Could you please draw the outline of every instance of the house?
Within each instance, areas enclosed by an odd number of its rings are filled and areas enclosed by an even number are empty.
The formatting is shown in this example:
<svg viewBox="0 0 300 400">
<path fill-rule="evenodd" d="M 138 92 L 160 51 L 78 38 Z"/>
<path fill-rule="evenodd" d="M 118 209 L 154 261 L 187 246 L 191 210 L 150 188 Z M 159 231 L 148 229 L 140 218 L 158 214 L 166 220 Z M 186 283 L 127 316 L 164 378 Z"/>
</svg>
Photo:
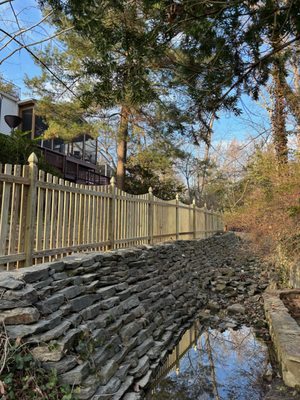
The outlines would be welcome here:
<svg viewBox="0 0 300 400">
<path fill-rule="evenodd" d="M 38 145 L 46 161 L 55 168 L 62 174 L 63 178 L 75 183 L 104 185 L 109 184 L 113 171 L 110 166 L 97 165 L 98 141 L 87 134 L 82 134 L 68 142 L 58 138 L 47 140 L 42 139 L 38 141 Z M 4 120 L 4 115 L 15 115 L 21 117 L 21 122 L 18 128 L 23 131 L 30 131 L 32 139 L 40 137 L 47 127 L 42 118 L 35 113 L 35 107 L 37 103 L 36 99 L 20 100 L 17 91 L 8 93 L 0 92 L 0 132 L 9 135 L 11 131 L 11 129 Z"/>
<path fill-rule="evenodd" d="M 18 96 L 17 87 L 15 92 L 11 91 L 10 93 L 7 93 L 0 91 L 0 132 L 4 134 L 10 134 L 11 130 L 11 129 L 7 124 L 4 119 L 5 114 L 6 115 L 19 115 L 18 98 Z"/>
</svg>

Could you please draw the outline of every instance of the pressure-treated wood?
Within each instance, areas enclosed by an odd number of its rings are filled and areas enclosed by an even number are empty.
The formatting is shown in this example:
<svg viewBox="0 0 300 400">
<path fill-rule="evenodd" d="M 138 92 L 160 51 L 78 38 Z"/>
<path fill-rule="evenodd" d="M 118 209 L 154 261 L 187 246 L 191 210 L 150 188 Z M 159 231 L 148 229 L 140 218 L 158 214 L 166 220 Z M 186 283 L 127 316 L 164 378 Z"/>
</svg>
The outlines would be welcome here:
<svg viewBox="0 0 300 400">
<path fill-rule="evenodd" d="M 36 155 L 33 152 L 28 159 L 29 165 L 29 177 L 30 183 L 28 187 L 27 196 L 26 224 L 25 229 L 25 238 L 24 242 L 25 250 L 25 266 L 30 266 L 33 262 L 34 238 L 35 229 L 36 221 L 36 194 L 37 168 L 37 164 L 36 166 L 38 160 Z"/>
<path fill-rule="evenodd" d="M 147 194 L 136 196 L 125 192 L 115 187 L 114 178 L 108 186 L 81 185 L 72 183 L 37 170 L 35 155 L 31 155 L 28 166 L 0 165 L 0 269 L 10 269 L 57 259 L 73 253 L 87 251 L 103 251 L 145 244 L 153 244 L 169 240 L 205 238 L 223 229 L 222 217 L 219 213 L 196 207 L 195 203 L 189 205 L 181 203 L 177 195 L 175 200 L 164 201 L 154 196 L 150 187 Z"/>
</svg>

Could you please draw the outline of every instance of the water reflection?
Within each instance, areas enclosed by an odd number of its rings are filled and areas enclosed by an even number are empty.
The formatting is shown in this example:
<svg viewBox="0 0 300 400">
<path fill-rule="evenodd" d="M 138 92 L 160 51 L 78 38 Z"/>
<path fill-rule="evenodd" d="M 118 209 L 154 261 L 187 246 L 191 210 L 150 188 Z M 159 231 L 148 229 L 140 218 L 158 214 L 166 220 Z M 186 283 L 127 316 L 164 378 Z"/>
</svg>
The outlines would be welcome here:
<svg viewBox="0 0 300 400">
<path fill-rule="evenodd" d="M 216 330 L 208 330 L 201 332 L 197 324 L 187 331 L 159 371 L 156 379 L 146 398 L 150 400 L 208 400 L 212 399 L 221 400 L 258 400 L 263 398 L 265 393 L 265 386 L 262 378 L 266 370 L 270 367 L 267 348 L 265 344 L 256 338 L 250 328 L 244 327 L 236 331 L 229 329 L 221 333 Z"/>
</svg>

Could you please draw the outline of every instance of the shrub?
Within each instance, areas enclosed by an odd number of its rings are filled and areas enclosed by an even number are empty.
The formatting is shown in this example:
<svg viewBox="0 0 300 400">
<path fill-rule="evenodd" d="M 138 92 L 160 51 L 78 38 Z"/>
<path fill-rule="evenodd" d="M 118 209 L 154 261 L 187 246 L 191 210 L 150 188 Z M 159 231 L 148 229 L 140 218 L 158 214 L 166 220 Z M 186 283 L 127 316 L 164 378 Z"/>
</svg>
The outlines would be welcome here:
<svg viewBox="0 0 300 400">
<path fill-rule="evenodd" d="M 38 159 L 38 168 L 48 173 L 61 177 L 61 173 L 56 169 L 47 163 L 44 158 L 38 146 L 38 140 L 34 139 L 35 140 L 29 139 L 28 132 L 14 131 L 10 136 L 6 135 L 0 133 L 0 163 L 5 164 L 19 164 L 23 165 L 27 164 L 28 156 L 33 152 L 37 153 Z"/>
<path fill-rule="evenodd" d="M 250 234 L 253 242 L 264 254 L 272 256 L 280 243 L 280 247 L 288 249 L 290 255 L 299 252 L 300 234 L 300 163 L 294 160 L 285 165 L 278 166 L 275 157 L 271 151 L 257 152 L 252 161 L 248 166 L 244 179 L 249 181 L 248 189 L 244 194 L 242 202 L 231 212 L 227 212 L 225 216 L 229 229 L 233 227 L 241 228 Z"/>
</svg>

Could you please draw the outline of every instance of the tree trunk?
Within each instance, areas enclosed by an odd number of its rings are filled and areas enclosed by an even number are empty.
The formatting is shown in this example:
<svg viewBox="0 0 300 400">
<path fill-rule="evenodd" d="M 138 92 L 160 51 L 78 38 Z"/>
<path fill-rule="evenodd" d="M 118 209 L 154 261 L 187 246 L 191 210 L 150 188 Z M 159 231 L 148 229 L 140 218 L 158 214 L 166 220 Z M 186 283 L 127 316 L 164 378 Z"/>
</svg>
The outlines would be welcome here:
<svg viewBox="0 0 300 400">
<path fill-rule="evenodd" d="M 117 163 L 116 184 L 118 188 L 124 190 L 125 182 L 126 163 L 127 157 L 127 147 L 128 137 L 129 115 L 129 111 L 126 106 L 122 106 L 121 111 L 121 117 L 120 122 L 117 139 L 117 159 L 118 157 Z"/>
<path fill-rule="evenodd" d="M 206 336 L 207 340 L 206 339 L 207 350 L 210 367 L 212 383 L 214 395 L 214 397 L 216 400 L 220 400 L 220 396 L 218 392 L 218 386 L 216 376 L 215 366 L 213 356 L 212 347 L 210 341 L 210 336 L 209 338 L 210 332 L 206 332 Z"/>
<path fill-rule="evenodd" d="M 212 134 L 213 126 L 215 118 L 215 114 L 212 114 L 209 124 L 209 131 L 207 137 L 207 141 L 205 144 L 205 150 L 204 159 L 205 163 L 204 167 L 202 180 L 200 193 L 200 197 L 202 196 L 206 183 L 207 174 L 208 166 L 209 160 L 210 162 L 209 154 L 211 146 Z"/>
<path fill-rule="evenodd" d="M 292 60 L 292 65 L 294 76 L 294 78 L 295 96 L 297 100 L 295 101 L 298 106 L 299 103 L 300 91 L 300 78 L 298 60 L 297 53 L 297 49 L 299 52 L 299 44 L 296 44 L 295 55 Z M 297 125 L 296 126 L 296 141 L 298 157 L 299 159 L 300 153 L 300 116 L 299 107 L 297 106 L 297 110 L 296 115 L 294 114 L 296 121 Z"/>
<path fill-rule="evenodd" d="M 279 164 L 283 164 L 287 163 L 288 159 L 288 150 L 287 141 L 288 143 L 286 128 L 286 102 L 284 94 L 284 79 L 283 72 L 280 61 L 274 63 L 273 77 L 274 81 L 273 95 L 274 97 L 274 106 L 272 116 L 272 127 L 273 139 L 275 147 L 276 154 Z"/>
</svg>

